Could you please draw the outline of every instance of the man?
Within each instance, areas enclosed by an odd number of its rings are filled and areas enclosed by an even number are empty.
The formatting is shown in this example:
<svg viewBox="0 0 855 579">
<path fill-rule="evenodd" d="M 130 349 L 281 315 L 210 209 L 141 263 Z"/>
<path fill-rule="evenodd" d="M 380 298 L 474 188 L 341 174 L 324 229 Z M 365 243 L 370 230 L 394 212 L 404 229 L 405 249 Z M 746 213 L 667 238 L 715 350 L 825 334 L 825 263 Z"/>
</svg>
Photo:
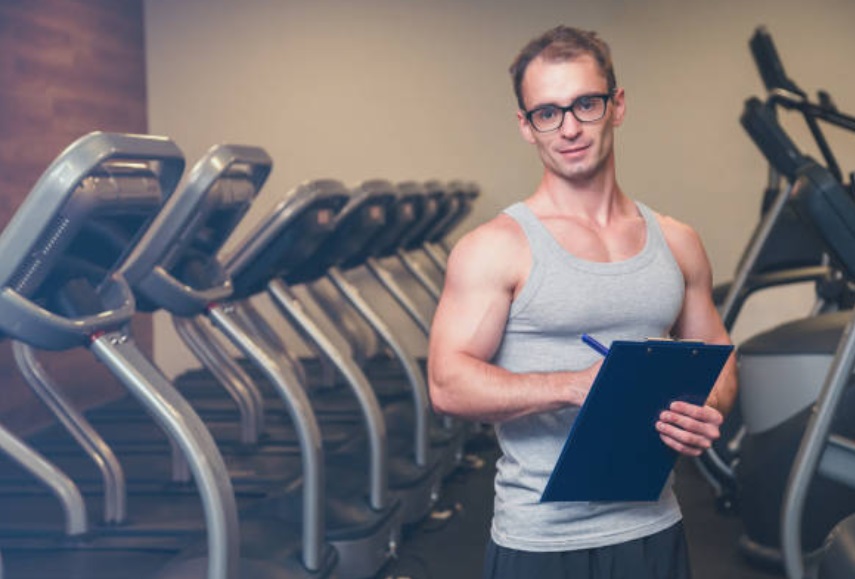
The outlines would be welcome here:
<svg viewBox="0 0 855 579">
<path fill-rule="evenodd" d="M 711 269 L 699 236 L 687 226 L 627 198 L 616 181 L 613 137 L 626 112 L 625 93 L 616 83 L 608 47 L 596 34 L 560 26 L 529 42 L 510 67 L 519 106 L 517 117 L 522 138 L 534 146 L 543 165 L 543 177 L 534 194 L 462 238 L 450 255 L 443 294 L 434 319 L 429 352 L 429 379 L 432 402 L 438 412 L 474 420 L 493 422 L 503 455 L 497 463 L 495 510 L 483 576 L 496 578 L 613 577 L 669 579 L 690 577 L 679 509 L 669 484 L 658 502 L 646 503 L 539 503 L 540 496 L 572 423 L 601 365 L 600 356 L 579 340 L 583 332 L 605 341 L 669 336 L 723 344 L 730 342 L 711 299 Z M 731 357 L 704 407 L 675 401 L 655 424 L 664 443 L 684 455 L 699 456 L 719 435 L 719 427 L 736 393 L 735 364 Z"/>
</svg>

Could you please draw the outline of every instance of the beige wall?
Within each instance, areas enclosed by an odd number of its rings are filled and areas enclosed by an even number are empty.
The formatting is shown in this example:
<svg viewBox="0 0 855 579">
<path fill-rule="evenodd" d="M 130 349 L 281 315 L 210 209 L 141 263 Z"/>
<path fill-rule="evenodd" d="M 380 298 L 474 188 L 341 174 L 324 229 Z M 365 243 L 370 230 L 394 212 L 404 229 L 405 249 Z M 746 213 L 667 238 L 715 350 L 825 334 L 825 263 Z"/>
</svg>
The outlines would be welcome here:
<svg viewBox="0 0 855 579">
<path fill-rule="evenodd" d="M 514 104 L 506 68 L 520 46 L 533 35 L 559 22 L 596 29 L 612 44 L 619 82 L 627 90 L 628 117 L 618 136 L 618 169 L 623 189 L 661 211 L 693 224 L 704 238 L 717 280 L 728 279 L 756 221 L 767 169 L 737 122 L 745 98 L 762 90 L 746 44 L 756 25 L 768 25 L 791 75 L 807 90 L 828 89 L 843 110 L 855 111 L 855 81 L 849 71 L 855 40 L 849 28 L 855 16 L 855 3 L 847 0 L 789 1 L 753 0 L 694 1 L 676 0 L 630 1 L 484 0 L 329 0 L 311 1 L 241 0 L 145 0 L 149 131 L 174 137 L 192 162 L 214 143 L 229 141 L 265 146 L 276 162 L 256 215 L 299 180 L 330 176 L 351 183 L 367 178 L 462 178 L 476 180 L 485 191 L 470 224 L 489 218 L 506 205 L 530 192 L 539 178 L 538 160 L 517 135 Z M 805 311 L 812 290 L 805 288 L 753 303 L 737 330 L 744 334 L 781 317 Z M 186 364 L 186 356 L 174 348 L 168 330 L 158 324 L 157 359 L 173 374 Z"/>
</svg>

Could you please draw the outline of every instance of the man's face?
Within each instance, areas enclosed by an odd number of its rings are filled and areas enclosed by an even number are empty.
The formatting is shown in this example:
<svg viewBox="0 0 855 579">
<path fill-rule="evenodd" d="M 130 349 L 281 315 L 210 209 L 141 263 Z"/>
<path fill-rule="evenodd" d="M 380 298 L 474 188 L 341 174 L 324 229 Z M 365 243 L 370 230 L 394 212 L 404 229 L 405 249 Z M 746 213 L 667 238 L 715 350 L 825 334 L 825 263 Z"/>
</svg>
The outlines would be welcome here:
<svg viewBox="0 0 855 579">
<path fill-rule="evenodd" d="M 587 182 L 601 174 L 608 165 L 613 163 L 613 129 L 622 122 L 625 107 L 623 90 L 619 89 L 608 103 L 604 118 L 596 122 L 580 123 L 570 111 L 566 113 L 562 126 L 557 130 L 542 133 L 535 131 L 521 110 L 518 115 L 521 133 L 526 140 L 536 146 L 546 170 L 570 182 L 577 183 Z M 607 81 L 593 56 L 584 55 L 571 61 L 551 62 L 538 57 L 532 61 L 526 70 L 522 85 L 522 96 L 528 111 L 544 105 L 568 106 L 581 96 L 608 93 Z"/>
</svg>

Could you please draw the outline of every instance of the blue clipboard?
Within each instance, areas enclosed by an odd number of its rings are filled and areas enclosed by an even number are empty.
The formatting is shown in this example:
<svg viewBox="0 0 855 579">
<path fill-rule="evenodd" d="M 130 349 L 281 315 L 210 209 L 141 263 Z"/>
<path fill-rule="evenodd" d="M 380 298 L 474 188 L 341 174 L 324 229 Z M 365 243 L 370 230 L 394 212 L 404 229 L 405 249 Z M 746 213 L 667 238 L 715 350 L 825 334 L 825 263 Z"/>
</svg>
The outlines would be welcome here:
<svg viewBox="0 0 855 579">
<path fill-rule="evenodd" d="M 662 340 L 618 341 L 613 342 L 588 395 L 572 426 L 556 465 L 541 497 L 542 502 L 566 501 L 658 501 L 678 454 L 663 443 L 655 425 L 661 412 L 677 399 L 701 405 L 706 400 L 732 350 L 733 346 Z"/>
</svg>

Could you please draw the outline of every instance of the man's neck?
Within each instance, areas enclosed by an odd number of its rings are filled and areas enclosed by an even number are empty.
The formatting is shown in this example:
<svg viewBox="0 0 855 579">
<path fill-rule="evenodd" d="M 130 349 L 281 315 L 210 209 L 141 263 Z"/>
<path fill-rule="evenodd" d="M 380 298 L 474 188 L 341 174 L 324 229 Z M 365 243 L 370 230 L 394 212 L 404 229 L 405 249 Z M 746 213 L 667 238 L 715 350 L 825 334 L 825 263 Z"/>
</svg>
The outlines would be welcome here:
<svg viewBox="0 0 855 579">
<path fill-rule="evenodd" d="M 575 217 L 603 227 L 607 226 L 614 217 L 622 215 L 630 207 L 631 202 L 621 190 L 617 183 L 613 173 L 599 172 L 594 178 L 588 179 L 568 180 L 546 171 L 535 193 L 529 198 L 528 203 L 535 213 L 543 216 L 568 217 Z"/>
</svg>

